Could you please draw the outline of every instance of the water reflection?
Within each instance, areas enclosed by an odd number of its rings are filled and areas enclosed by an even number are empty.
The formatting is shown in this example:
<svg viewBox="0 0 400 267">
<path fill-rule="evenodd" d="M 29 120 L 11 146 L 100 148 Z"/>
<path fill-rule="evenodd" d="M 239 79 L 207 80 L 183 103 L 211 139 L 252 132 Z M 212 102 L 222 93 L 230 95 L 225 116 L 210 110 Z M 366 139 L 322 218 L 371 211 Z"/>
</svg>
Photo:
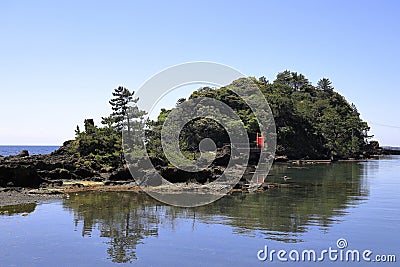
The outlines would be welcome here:
<svg viewBox="0 0 400 267">
<path fill-rule="evenodd" d="M 328 231 L 331 225 L 340 221 L 349 206 L 355 206 L 367 199 L 369 192 L 368 185 L 365 181 L 366 171 L 363 164 L 355 163 L 341 163 L 339 164 L 299 166 L 278 165 L 274 167 L 267 179 L 272 182 L 282 182 L 282 177 L 287 176 L 293 178 L 283 183 L 291 183 L 296 188 L 275 188 L 262 193 L 229 195 L 209 205 L 201 207 L 188 209 L 167 206 L 154 200 L 143 193 L 127 192 L 89 192 L 72 195 L 62 203 L 64 208 L 73 212 L 76 230 L 82 223 L 82 236 L 87 236 L 98 230 L 109 246 L 107 252 L 111 260 L 115 262 L 130 262 L 136 259 L 136 249 L 138 244 L 144 244 L 147 237 L 157 237 L 161 227 L 173 230 L 178 219 L 185 219 L 184 222 L 192 224 L 192 231 L 196 231 L 195 225 L 199 223 L 222 224 L 231 226 L 235 234 L 259 237 L 286 242 L 301 242 L 301 234 L 307 231 L 309 226 L 317 226 L 323 231 Z"/>
<path fill-rule="evenodd" d="M 36 203 L 29 203 L 25 204 L 15 205 L 4 206 L 0 207 L 0 215 L 7 215 L 9 216 L 22 213 L 29 214 L 27 213 L 32 213 L 35 209 L 37 205 Z"/>
</svg>

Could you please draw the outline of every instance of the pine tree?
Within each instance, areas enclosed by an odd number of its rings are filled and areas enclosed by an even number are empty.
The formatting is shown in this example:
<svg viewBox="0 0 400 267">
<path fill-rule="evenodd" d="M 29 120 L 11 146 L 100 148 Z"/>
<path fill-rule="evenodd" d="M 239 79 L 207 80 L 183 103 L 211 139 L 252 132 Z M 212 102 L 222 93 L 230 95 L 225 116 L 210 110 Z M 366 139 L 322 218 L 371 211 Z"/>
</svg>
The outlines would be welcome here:
<svg viewBox="0 0 400 267">
<path fill-rule="evenodd" d="M 139 99 L 133 97 L 134 91 L 130 92 L 127 88 L 121 87 L 116 88 L 112 94 L 114 98 L 109 101 L 113 111 L 108 117 L 102 118 L 102 124 L 106 125 L 109 128 L 113 129 L 118 135 L 122 134 L 123 129 L 127 131 L 126 139 L 131 143 L 141 143 L 141 140 L 137 140 L 142 134 L 145 125 L 144 120 L 145 111 L 139 110 L 136 104 Z"/>
<path fill-rule="evenodd" d="M 319 80 L 317 84 L 317 89 L 331 91 L 334 89 L 332 85 L 332 82 L 327 78 L 323 78 Z"/>
<path fill-rule="evenodd" d="M 114 97 L 109 102 L 112 108 L 113 112 L 107 117 L 102 117 L 102 124 L 106 125 L 111 128 L 115 128 L 117 132 L 121 132 L 124 126 L 124 120 L 127 119 L 129 123 L 129 118 L 127 118 L 128 108 L 129 110 L 129 105 L 133 103 L 137 103 L 138 99 L 139 98 L 133 99 L 134 92 L 131 93 L 127 88 L 120 86 L 116 88 L 112 94 Z"/>
</svg>

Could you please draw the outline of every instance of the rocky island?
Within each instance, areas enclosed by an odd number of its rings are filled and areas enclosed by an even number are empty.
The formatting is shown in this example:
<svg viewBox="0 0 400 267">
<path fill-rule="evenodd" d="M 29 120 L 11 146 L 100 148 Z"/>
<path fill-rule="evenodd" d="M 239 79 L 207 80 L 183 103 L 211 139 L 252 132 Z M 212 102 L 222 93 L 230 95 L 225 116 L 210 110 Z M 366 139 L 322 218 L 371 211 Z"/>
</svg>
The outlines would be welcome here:
<svg viewBox="0 0 400 267">
<path fill-rule="evenodd" d="M 59 149 L 48 155 L 30 155 L 26 150 L 17 156 L 0 157 L 0 205 L 7 205 L 7 194 L 11 191 L 34 194 L 43 193 L 52 195 L 79 190 L 111 190 L 111 186 L 117 190 L 138 190 L 133 178 L 126 165 L 124 157 L 121 133 L 126 126 L 125 117 L 128 112 L 136 119 L 137 126 L 146 129 L 146 150 L 155 168 L 167 181 L 174 183 L 192 183 L 203 184 L 214 180 L 222 174 L 231 156 L 231 148 L 227 134 L 222 126 L 205 118 L 194 120 L 187 124 L 182 131 L 180 143 L 183 154 L 187 157 L 196 157 L 199 153 L 198 149 L 200 141 L 206 138 L 212 138 L 217 146 L 215 158 L 207 168 L 197 173 L 183 171 L 172 166 L 162 151 L 161 140 L 161 128 L 171 110 L 162 109 L 156 121 L 144 121 L 145 112 L 138 109 L 136 105 L 138 99 L 134 97 L 134 93 L 123 87 L 119 87 L 113 91 L 113 97 L 110 102 L 113 112 L 110 116 L 102 118 L 102 126 L 96 126 L 92 119 L 85 120 L 85 128 L 82 132 L 77 126 L 75 140 L 66 141 Z M 329 162 L 341 159 L 365 159 L 376 153 L 380 145 L 375 141 L 370 141 L 368 124 L 361 120 L 357 109 L 354 104 L 349 104 L 344 97 L 335 91 L 330 80 L 323 77 L 315 87 L 300 73 L 285 71 L 278 74 L 274 82 L 269 82 L 264 76 L 258 79 L 250 78 L 259 88 L 269 103 L 275 120 L 277 143 L 275 161 L 310 161 L 323 160 Z M 218 89 L 205 87 L 193 92 L 189 98 L 207 97 L 215 99 L 228 105 L 238 114 L 246 128 L 249 140 L 254 140 L 259 131 L 254 115 L 246 104 L 228 88 L 242 84 L 243 80 L 239 79 L 228 85 Z M 176 106 L 182 105 L 187 99 L 178 99 Z M 248 165 L 257 164 L 257 157 Z M 154 186 L 160 185 L 158 181 L 152 181 Z M 242 188 L 246 181 L 237 187 Z"/>
</svg>

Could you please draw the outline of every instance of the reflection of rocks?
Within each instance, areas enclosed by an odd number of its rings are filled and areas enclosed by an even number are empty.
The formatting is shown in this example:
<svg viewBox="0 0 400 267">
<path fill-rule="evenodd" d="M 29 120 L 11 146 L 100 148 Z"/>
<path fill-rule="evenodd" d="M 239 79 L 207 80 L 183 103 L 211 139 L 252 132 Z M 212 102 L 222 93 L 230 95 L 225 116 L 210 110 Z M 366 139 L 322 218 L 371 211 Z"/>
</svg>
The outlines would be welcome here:
<svg viewBox="0 0 400 267">
<path fill-rule="evenodd" d="M 18 187 L 9 187 L 5 188 L 0 188 L 0 207 L 13 205 L 17 205 L 29 203 L 34 203 L 39 201 L 57 198 L 61 196 L 60 194 L 54 194 L 58 192 L 52 190 L 50 191 L 41 192 L 40 193 L 41 189 L 29 189 Z"/>
<path fill-rule="evenodd" d="M 28 204 L 12 205 L 0 207 L 0 215 L 11 215 L 18 214 L 22 213 L 23 216 L 27 216 L 30 213 L 34 211 L 36 207 L 36 203 L 26 203 Z"/>
<path fill-rule="evenodd" d="M 74 213 L 74 222 L 77 228 L 82 226 L 82 235 L 98 234 L 108 245 L 107 252 L 112 261 L 121 263 L 134 261 L 136 257 L 136 248 L 138 244 L 146 244 L 148 236 L 157 236 L 161 227 L 164 234 L 180 227 L 187 230 L 189 225 L 194 232 L 202 228 L 197 224 L 221 224 L 229 227 L 235 235 L 242 235 L 292 243 L 301 241 L 302 233 L 313 230 L 316 224 L 325 232 L 346 213 L 346 208 L 359 203 L 365 193 L 362 187 L 365 182 L 363 180 L 364 166 L 355 164 L 337 164 L 327 166 L 314 166 L 304 169 L 289 168 L 285 165 L 277 166 L 272 172 L 273 176 L 268 176 L 266 186 L 272 187 L 270 191 L 258 194 L 236 193 L 230 194 L 209 205 L 186 209 L 163 204 L 140 192 L 88 192 L 76 194 L 71 194 L 69 199 L 63 199 L 63 206 Z M 295 182 L 302 186 L 302 190 L 294 189 L 292 184 L 283 187 L 281 177 L 289 172 L 293 172 L 289 175 L 294 178 L 301 174 L 302 179 Z M 349 177 L 347 173 L 352 173 L 354 177 Z M 203 186 L 191 184 L 192 187 Z M 274 178 L 279 184 L 274 182 Z"/>
</svg>

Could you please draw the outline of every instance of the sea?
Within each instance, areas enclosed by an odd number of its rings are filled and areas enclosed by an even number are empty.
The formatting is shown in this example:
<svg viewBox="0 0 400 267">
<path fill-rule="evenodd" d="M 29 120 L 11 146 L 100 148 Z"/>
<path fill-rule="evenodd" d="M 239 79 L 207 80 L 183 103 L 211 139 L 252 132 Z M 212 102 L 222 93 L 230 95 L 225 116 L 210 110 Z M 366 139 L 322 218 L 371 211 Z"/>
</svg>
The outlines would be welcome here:
<svg viewBox="0 0 400 267">
<path fill-rule="evenodd" d="M 22 145 L 18 146 L 0 146 L 0 156 L 13 156 L 17 155 L 23 150 L 28 150 L 29 154 L 32 155 L 50 154 L 52 152 L 58 149 L 61 146 L 25 146 Z"/>
<path fill-rule="evenodd" d="M 340 162 L 329 164 L 275 164 L 266 178 L 267 182 L 283 184 L 279 187 L 273 187 L 259 193 L 233 193 L 205 206 L 190 208 L 180 208 L 161 203 L 143 192 L 92 191 L 72 193 L 64 197 L 21 205 L 0 207 L 0 266 L 200 266 L 220 267 L 265 266 L 322 266 L 326 267 L 357 266 L 400 266 L 400 190 L 400 155 L 361 162 Z M 291 177 L 289 181 L 282 181 L 284 176 Z"/>
</svg>

